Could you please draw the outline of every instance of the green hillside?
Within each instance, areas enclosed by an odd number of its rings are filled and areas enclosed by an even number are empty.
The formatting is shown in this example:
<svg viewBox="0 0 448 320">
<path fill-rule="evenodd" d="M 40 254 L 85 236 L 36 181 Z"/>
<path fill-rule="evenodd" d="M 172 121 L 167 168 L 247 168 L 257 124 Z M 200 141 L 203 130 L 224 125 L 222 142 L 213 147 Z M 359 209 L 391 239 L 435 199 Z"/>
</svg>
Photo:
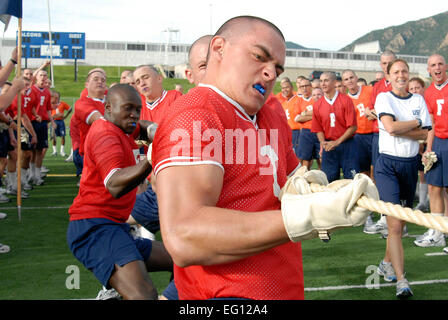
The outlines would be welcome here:
<svg viewBox="0 0 448 320">
<path fill-rule="evenodd" d="M 393 26 L 383 29 L 373 31 L 357 39 L 349 45 L 339 50 L 342 51 L 352 51 L 355 45 L 379 40 L 382 50 L 388 49 L 400 54 L 419 55 L 427 56 L 434 53 L 438 53 L 448 57 L 448 11 L 436 15 L 416 21 L 410 21 L 398 26 Z"/>
</svg>

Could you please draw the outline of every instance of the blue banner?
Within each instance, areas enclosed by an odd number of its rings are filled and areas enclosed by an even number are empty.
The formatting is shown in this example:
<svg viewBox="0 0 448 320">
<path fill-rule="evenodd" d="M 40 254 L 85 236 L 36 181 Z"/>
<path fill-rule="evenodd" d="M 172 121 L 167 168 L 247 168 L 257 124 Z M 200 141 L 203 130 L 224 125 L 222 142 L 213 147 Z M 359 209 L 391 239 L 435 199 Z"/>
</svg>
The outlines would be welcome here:
<svg viewBox="0 0 448 320">
<path fill-rule="evenodd" d="M 5 25 L 5 32 L 7 28 L 11 17 L 12 16 L 14 16 L 18 18 L 22 18 L 22 0 L 1 0 L 0 3 L 0 21 L 2 21 Z"/>
</svg>

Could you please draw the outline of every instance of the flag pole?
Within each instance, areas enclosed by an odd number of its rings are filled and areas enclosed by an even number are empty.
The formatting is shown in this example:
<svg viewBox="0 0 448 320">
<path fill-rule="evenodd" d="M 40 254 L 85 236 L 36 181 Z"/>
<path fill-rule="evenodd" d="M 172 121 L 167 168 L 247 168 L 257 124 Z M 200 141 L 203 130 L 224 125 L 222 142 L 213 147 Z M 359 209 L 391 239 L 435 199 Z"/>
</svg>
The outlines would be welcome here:
<svg viewBox="0 0 448 320">
<path fill-rule="evenodd" d="M 52 36 L 51 24 L 50 13 L 50 7 L 49 0 L 47 0 L 48 19 L 49 27 L 49 40 L 50 56 L 50 60 L 51 78 L 51 86 L 53 89 L 54 85 L 54 81 L 53 62 L 53 55 Z"/>
<path fill-rule="evenodd" d="M 21 190 L 22 186 L 21 185 L 21 161 L 22 155 L 21 157 L 22 152 L 21 143 L 21 104 L 22 106 L 21 92 L 19 91 L 17 98 L 18 109 L 17 112 L 17 173 L 17 202 L 18 218 L 21 223 L 21 207 L 22 203 Z M 18 18 L 18 55 L 17 64 L 16 77 L 21 77 L 21 70 L 22 48 L 22 18 Z"/>
</svg>

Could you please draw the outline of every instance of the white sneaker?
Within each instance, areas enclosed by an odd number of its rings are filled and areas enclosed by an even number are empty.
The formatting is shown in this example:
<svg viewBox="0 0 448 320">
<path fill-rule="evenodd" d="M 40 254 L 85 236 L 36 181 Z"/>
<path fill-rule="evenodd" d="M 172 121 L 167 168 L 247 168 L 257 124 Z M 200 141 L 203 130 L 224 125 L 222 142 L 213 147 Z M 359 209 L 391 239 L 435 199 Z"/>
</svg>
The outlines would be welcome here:
<svg viewBox="0 0 448 320">
<path fill-rule="evenodd" d="M 44 184 L 44 180 L 41 178 L 36 178 L 33 180 L 33 184 L 37 186 L 40 186 Z"/>
<path fill-rule="evenodd" d="M 65 152 L 59 154 L 63 157 L 66 157 L 67 156 Z"/>
<path fill-rule="evenodd" d="M 433 229 L 428 229 L 426 232 L 421 235 L 417 236 L 416 239 L 417 240 L 422 240 L 424 238 L 428 237 L 431 232 L 433 232 Z"/>
<path fill-rule="evenodd" d="M 42 166 L 40 171 L 42 172 L 40 173 L 48 173 L 50 171 L 47 167 L 43 166 Z"/>
<path fill-rule="evenodd" d="M 121 297 L 119 293 L 114 289 L 107 290 L 104 286 L 99 292 L 95 300 L 106 300 L 117 299 L 121 299 Z"/>
<path fill-rule="evenodd" d="M 382 218 L 379 220 L 374 224 L 369 227 L 365 227 L 363 231 L 364 233 L 369 234 L 376 234 L 380 233 L 384 230 L 388 231 L 387 230 L 387 224 L 385 219 Z"/>
<path fill-rule="evenodd" d="M 448 254 L 448 247 L 445 247 L 443 250 L 444 253 Z"/>
<path fill-rule="evenodd" d="M 53 156 L 57 156 L 57 152 L 52 152 L 51 156 L 52 155 Z"/>
<path fill-rule="evenodd" d="M 396 294 L 397 298 L 401 299 L 405 299 L 410 297 L 413 296 L 413 293 L 410 287 L 409 283 L 406 278 L 400 279 L 402 280 L 397 281 L 396 290 Z"/>
<path fill-rule="evenodd" d="M 72 162 L 73 160 L 73 156 L 71 155 L 63 161 L 68 162 Z"/>
<path fill-rule="evenodd" d="M 8 216 L 6 215 L 8 214 L 0 212 L 0 219 L 4 219 Z"/>
<path fill-rule="evenodd" d="M 432 232 L 429 233 L 428 236 L 423 238 L 419 240 L 414 240 L 414 244 L 420 247 L 445 247 L 446 245 L 445 237 L 443 233 L 435 230 L 431 229 Z"/>
<path fill-rule="evenodd" d="M 7 203 L 11 201 L 9 197 L 8 198 L 5 194 L 1 193 L 3 194 L 0 194 L 0 203 Z"/>
<path fill-rule="evenodd" d="M 397 280 L 397 278 L 391 262 L 386 262 L 383 260 L 382 260 L 379 265 L 377 269 L 377 274 L 378 274 L 384 277 L 384 280 L 388 282 L 393 282 Z"/>
<path fill-rule="evenodd" d="M 28 184 L 30 183 L 25 183 L 23 186 L 23 190 L 24 190 L 28 191 L 33 189 L 32 185 Z"/>
<path fill-rule="evenodd" d="M 10 247 L 7 245 L 1 244 L 0 242 L 0 254 L 2 253 L 6 253 L 10 251 Z"/>
</svg>

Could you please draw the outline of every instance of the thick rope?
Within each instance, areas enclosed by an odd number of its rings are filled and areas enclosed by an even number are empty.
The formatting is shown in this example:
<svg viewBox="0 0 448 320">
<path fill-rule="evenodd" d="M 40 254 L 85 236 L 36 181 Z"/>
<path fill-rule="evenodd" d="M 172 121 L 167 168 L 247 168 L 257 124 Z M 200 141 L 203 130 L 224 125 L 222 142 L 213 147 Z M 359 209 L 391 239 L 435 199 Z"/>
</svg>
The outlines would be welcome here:
<svg viewBox="0 0 448 320">
<path fill-rule="evenodd" d="M 384 214 L 402 220 L 446 233 L 448 233 L 448 218 L 441 216 L 436 216 L 429 213 L 424 213 L 419 210 L 414 210 L 400 206 L 400 205 L 372 199 L 362 195 L 357 201 L 357 205 L 363 208 L 380 214 Z M 327 191 L 326 187 L 315 183 L 311 183 L 310 186 L 313 193 Z"/>
</svg>

